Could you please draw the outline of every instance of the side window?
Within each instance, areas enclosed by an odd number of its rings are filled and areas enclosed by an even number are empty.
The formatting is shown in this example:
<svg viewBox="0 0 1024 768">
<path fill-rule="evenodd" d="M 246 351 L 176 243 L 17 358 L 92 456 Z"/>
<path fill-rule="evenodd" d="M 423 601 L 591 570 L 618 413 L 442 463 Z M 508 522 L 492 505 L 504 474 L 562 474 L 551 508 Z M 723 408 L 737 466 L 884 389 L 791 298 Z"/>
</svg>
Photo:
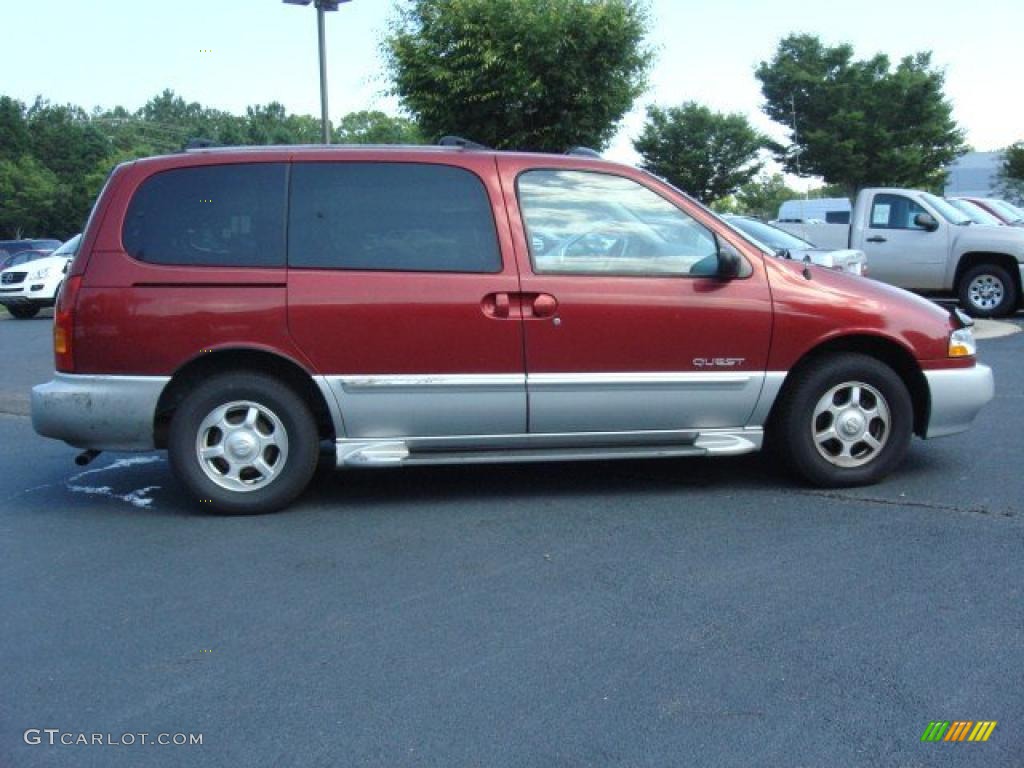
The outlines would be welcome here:
<svg viewBox="0 0 1024 768">
<path fill-rule="evenodd" d="M 917 214 L 928 213 L 924 208 L 911 199 L 901 195 L 889 194 L 876 194 L 872 204 L 870 225 L 871 229 L 897 229 L 924 230 L 914 223 L 914 219 Z"/>
<path fill-rule="evenodd" d="M 717 240 L 712 232 L 660 196 L 630 179 L 603 173 L 578 171 L 536 170 L 523 173 L 518 179 L 518 193 L 534 272 L 602 275 L 691 276 L 714 274 L 717 267 Z"/>
<path fill-rule="evenodd" d="M 490 273 L 501 272 L 502 262 L 492 210 L 483 182 L 468 170 L 444 165 L 405 163 L 306 162 L 293 164 L 292 174 L 288 248 L 290 267 L 360 270 Z"/>
<path fill-rule="evenodd" d="M 825 215 L 825 219 L 826 223 L 837 224 L 850 224 L 850 211 L 828 211 Z"/>
<path fill-rule="evenodd" d="M 187 167 L 160 172 L 143 182 L 129 205 L 122 234 L 123 244 L 129 254 L 143 262 L 158 264 L 236 267 L 279 267 L 285 264 L 284 222 L 287 175 L 285 164 L 255 164 Z"/>
</svg>

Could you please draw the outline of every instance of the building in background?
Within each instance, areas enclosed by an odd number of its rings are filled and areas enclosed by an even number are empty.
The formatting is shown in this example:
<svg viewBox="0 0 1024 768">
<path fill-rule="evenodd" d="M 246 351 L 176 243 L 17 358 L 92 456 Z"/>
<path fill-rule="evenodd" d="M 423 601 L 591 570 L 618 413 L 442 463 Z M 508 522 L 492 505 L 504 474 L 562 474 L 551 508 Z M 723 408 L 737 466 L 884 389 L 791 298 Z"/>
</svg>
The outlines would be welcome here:
<svg viewBox="0 0 1024 768">
<path fill-rule="evenodd" d="M 948 197 L 953 196 L 981 197 L 982 198 L 1003 196 L 998 177 L 999 170 L 1003 160 L 1003 151 L 993 152 L 973 152 L 965 154 L 953 162 L 947 169 L 947 178 L 944 195 Z"/>
</svg>

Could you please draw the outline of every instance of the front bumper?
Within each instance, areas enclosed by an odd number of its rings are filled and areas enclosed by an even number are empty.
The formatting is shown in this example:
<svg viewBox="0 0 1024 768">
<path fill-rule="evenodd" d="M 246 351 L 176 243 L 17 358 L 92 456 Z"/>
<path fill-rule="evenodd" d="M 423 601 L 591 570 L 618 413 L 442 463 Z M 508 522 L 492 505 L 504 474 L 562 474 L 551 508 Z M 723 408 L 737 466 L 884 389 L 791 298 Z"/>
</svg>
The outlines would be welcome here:
<svg viewBox="0 0 1024 768">
<path fill-rule="evenodd" d="M 56 286 L 44 281 L 31 281 L 26 279 L 23 284 L 13 287 L 0 287 L 0 306 L 28 306 L 33 305 L 44 306 L 52 306 L 55 300 Z"/>
<path fill-rule="evenodd" d="M 932 438 L 955 434 L 968 429 L 980 411 L 994 397 L 994 381 L 991 368 L 977 364 L 970 368 L 936 370 L 924 371 L 930 394 L 930 412 L 925 438 Z"/>
<path fill-rule="evenodd" d="M 52 381 L 33 388 L 31 399 L 32 424 L 38 434 L 63 441 L 82 449 L 139 451 L 154 449 L 154 425 L 157 402 L 170 377 L 81 375 L 57 373 Z"/>
</svg>

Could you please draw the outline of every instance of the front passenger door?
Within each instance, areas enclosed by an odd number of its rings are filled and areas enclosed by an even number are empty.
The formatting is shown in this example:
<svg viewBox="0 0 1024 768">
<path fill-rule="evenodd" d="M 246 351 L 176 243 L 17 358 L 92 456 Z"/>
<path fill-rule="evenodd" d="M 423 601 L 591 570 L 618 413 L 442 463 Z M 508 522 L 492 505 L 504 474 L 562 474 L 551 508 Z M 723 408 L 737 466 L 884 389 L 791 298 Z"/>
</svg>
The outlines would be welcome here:
<svg viewBox="0 0 1024 768">
<path fill-rule="evenodd" d="M 513 223 L 523 295 L 534 301 L 534 311 L 525 313 L 524 325 L 530 431 L 538 433 L 611 432 L 727 428 L 744 426 L 752 413 L 763 383 L 771 330 L 771 297 L 761 262 L 744 263 L 743 277 L 727 280 L 716 277 L 718 241 L 706 212 L 687 212 L 667 192 L 623 175 L 570 168 L 536 168 L 520 158 L 500 157 L 502 182 Z"/>
</svg>

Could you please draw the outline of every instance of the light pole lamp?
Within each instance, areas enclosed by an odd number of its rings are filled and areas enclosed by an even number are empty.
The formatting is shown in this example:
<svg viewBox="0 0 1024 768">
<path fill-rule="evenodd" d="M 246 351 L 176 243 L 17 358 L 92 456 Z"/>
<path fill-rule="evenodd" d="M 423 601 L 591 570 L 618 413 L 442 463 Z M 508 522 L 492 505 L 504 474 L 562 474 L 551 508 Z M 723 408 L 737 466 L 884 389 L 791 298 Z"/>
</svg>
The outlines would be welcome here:
<svg viewBox="0 0 1024 768">
<path fill-rule="evenodd" d="M 330 134 L 328 112 L 327 82 L 325 44 L 325 11 L 337 11 L 339 4 L 352 0 L 282 0 L 286 4 L 306 6 L 314 3 L 317 11 L 319 60 L 322 134 L 322 143 L 330 144 Z"/>
</svg>

